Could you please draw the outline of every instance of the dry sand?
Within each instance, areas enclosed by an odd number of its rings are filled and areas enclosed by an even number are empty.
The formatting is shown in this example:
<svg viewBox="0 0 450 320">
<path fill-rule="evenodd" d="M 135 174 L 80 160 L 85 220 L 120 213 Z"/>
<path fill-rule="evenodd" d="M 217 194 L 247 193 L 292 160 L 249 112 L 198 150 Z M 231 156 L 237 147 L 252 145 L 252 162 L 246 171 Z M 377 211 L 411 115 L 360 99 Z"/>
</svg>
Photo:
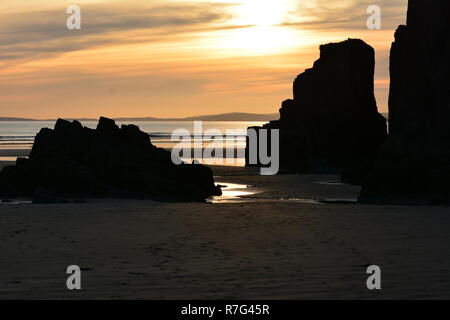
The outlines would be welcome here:
<svg viewBox="0 0 450 320">
<path fill-rule="evenodd" d="M 242 202 L 228 203 L 165 203 L 131 200 L 94 200 L 81 204 L 0 204 L 0 298 L 26 298 L 49 299 L 61 298 L 192 299 L 246 299 L 387 298 L 450 298 L 450 216 L 448 208 L 432 207 L 368 206 L 353 204 L 327 204 L 311 202 L 300 199 L 351 199 L 356 197 L 359 188 L 318 182 L 337 180 L 332 176 L 285 176 L 263 177 L 254 174 L 252 169 L 216 167 L 215 172 L 219 182 L 252 184 L 251 190 L 261 192 Z M 382 290 L 374 292 L 366 289 L 366 267 L 373 263 L 382 267 Z M 82 291 L 66 290 L 66 266 L 77 264 L 82 268 Z"/>
</svg>

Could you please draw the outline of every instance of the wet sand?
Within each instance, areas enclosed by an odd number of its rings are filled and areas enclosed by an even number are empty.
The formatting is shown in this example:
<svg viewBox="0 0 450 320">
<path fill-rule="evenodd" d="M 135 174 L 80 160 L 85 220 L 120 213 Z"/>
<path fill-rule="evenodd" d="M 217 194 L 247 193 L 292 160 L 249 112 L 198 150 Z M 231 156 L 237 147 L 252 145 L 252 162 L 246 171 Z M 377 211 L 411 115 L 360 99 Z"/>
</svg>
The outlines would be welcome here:
<svg viewBox="0 0 450 320">
<path fill-rule="evenodd" d="M 248 190 L 255 193 L 233 202 L 199 203 L 168 203 L 128 200 L 91 200 L 86 203 L 41 205 L 0 203 L 0 298 L 26 298 L 47 299 L 64 298 L 87 299 L 111 298 L 164 299 L 326 299 L 450 298 L 450 215 L 446 207 L 369 206 L 354 204 L 326 204 L 308 200 L 327 199 L 351 199 L 356 197 L 359 188 L 336 184 L 336 176 L 297 176 L 285 175 L 266 177 L 255 175 L 255 169 L 224 167 L 215 167 L 216 181 L 249 185 Z M 366 287 L 366 267 L 374 263 L 382 268 L 382 291 L 369 291 Z M 66 290 L 66 267 L 74 263 L 82 268 L 82 291 Z"/>
<path fill-rule="evenodd" d="M 32 149 L 0 149 L 0 157 L 13 157 L 24 156 L 28 156 L 31 150 Z"/>
</svg>

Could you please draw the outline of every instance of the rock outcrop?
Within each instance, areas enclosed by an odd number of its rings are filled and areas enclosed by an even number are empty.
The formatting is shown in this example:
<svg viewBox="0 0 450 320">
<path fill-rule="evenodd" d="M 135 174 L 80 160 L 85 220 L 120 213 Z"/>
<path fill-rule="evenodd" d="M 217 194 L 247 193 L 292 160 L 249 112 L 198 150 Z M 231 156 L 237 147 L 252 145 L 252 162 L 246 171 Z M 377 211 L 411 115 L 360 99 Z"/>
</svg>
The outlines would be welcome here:
<svg viewBox="0 0 450 320">
<path fill-rule="evenodd" d="M 382 148 L 374 170 L 368 182 L 363 188 L 360 198 L 361 202 L 397 204 L 450 204 L 450 2 L 446 0 L 425 1 L 421 0 L 410 0 L 406 26 L 400 26 L 396 32 L 395 39 L 391 49 L 390 65 L 391 81 L 389 104 L 390 134 Z"/>
<path fill-rule="evenodd" d="M 221 194 L 220 188 L 215 186 L 211 169 L 204 166 L 191 164 L 176 165 L 172 163 L 170 152 L 156 147 L 151 142 L 148 135 L 134 125 L 123 125 L 119 128 L 114 121 L 106 118 L 100 118 L 97 128 L 91 129 L 84 127 L 77 121 L 70 122 L 60 119 L 56 122 L 54 130 L 46 128 L 42 129 L 37 135 L 29 158 L 18 158 L 15 166 L 5 167 L 0 174 L 0 196 L 5 197 L 34 197 L 35 202 L 62 202 L 66 199 L 78 199 L 96 197 L 120 197 L 143 198 L 172 201 L 202 201 L 209 196 Z"/>
<path fill-rule="evenodd" d="M 293 87 L 294 99 L 284 101 L 280 110 L 280 120 L 267 124 L 264 128 L 280 130 L 280 166 L 282 171 L 300 173 L 328 174 L 343 173 L 347 179 L 357 182 L 364 178 L 387 134 L 386 119 L 378 113 L 374 93 L 374 77 L 375 55 L 373 48 L 361 40 L 351 39 L 343 42 L 324 45 L 320 46 L 320 59 L 315 62 L 313 68 L 307 70 L 296 78 Z"/>
</svg>

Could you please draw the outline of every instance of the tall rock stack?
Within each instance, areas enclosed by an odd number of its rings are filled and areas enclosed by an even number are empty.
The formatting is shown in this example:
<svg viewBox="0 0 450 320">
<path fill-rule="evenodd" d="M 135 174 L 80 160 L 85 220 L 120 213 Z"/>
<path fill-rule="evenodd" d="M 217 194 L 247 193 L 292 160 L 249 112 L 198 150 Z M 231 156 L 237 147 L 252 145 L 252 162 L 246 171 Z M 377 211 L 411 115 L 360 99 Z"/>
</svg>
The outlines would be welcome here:
<svg viewBox="0 0 450 320">
<path fill-rule="evenodd" d="M 450 204 L 450 2 L 446 0 L 425 1 L 421 0 L 409 0 L 407 25 L 398 27 L 391 51 L 391 83 L 389 104 L 390 120 L 390 136 L 382 149 L 374 171 L 361 193 L 360 200 L 364 202 L 406 204 Z"/>
<path fill-rule="evenodd" d="M 315 62 L 313 68 L 307 70 L 296 78 L 293 88 L 294 99 L 284 101 L 280 113 L 280 119 L 265 126 L 267 128 L 280 129 L 280 165 L 282 170 L 286 172 L 323 174 L 332 173 L 342 173 L 356 182 L 361 181 L 371 165 L 387 135 L 386 119 L 378 113 L 374 93 L 374 77 L 375 55 L 373 48 L 361 40 L 350 39 L 344 42 L 327 44 L 320 47 L 320 59 Z"/>
</svg>

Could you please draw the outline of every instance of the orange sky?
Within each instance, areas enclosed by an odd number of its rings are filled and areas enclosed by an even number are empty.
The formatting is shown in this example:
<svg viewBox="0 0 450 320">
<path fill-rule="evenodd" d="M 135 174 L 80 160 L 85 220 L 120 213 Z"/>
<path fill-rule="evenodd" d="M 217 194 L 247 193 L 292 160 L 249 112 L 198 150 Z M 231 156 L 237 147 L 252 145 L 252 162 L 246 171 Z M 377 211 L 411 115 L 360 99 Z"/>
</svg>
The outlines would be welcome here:
<svg viewBox="0 0 450 320">
<path fill-rule="evenodd" d="M 293 79 L 318 58 L 320 44 L 344 40 L 350 37 L 363 39 L 377 49 L 376 92 L 380 111 L 387 111 L 388 73 L 388 59 L 390 46 L 396 26 L 405 22 L 406 0 L 381 0 L 377 3 L 382 9 L 382 30 L 368 30 L 366 26 L 367 8 L 373 1 L 345 0 L 341 1 L 321 0 L 155 0 L 151 1 L 131 0 L 76 0 L 72 2 L 57 0 L 15 0 L 1 2 L 0 25 L 0 117 L 12 116 L 38 118 L 71 117 L 126 116 L 180 117 L 193 115 L 232 112 L 276 113 L 283 99 L 290 98 Z M 82 12 L 82 30 L 68 30 L 66 26 L 66 8 L 71 4 L 79 5 Z"/>
</svg>

